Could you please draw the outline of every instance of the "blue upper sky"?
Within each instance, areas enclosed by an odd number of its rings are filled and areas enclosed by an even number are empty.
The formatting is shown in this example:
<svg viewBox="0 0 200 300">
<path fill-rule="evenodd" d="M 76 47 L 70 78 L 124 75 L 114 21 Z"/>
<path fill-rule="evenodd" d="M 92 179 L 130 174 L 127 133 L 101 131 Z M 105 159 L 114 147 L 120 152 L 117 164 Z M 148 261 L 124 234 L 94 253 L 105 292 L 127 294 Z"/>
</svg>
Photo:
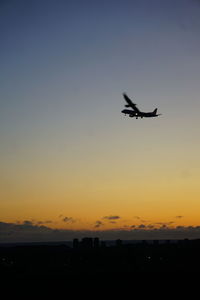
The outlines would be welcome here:
<svg viewBox="0 0 200 300">
<path fill-rule="evenodd" d="M 158 111 L 165 115 L 160 130 L 175 128 L 175 124 L 180 127 L 180 131 L 190 130 L 200 124 L 194 119 L 198 116 L 199 104 L 200 46 L 200 1 L 178 0 L 162 1 L 158 0 L 112 1 L 82 1 L 46 0 L 40 1 L 10 0 L 0 2 L 0 36 L 1 40 L 0 55 L 0 83 L 1 87 L 0 96 L 1 110 L 0 127 L 1 135 L 7 142 L 15 137 L 21 145 L 34 138 L 39 139 L 42 133 L 46 136 L 48 131 L 54 133 L 62 139 L 64 134 L 73 139 L 72 131 L 76 134 L 82 136 L 86 134 L 103 135 L 114 128 L 124 131 L 119 113 L 123 106 L 122 92 L 127 92 L 143 110 L 151 110 L 158 106 Z M 189 121 L 186 127 L 185 120 Z"/>
</svg>

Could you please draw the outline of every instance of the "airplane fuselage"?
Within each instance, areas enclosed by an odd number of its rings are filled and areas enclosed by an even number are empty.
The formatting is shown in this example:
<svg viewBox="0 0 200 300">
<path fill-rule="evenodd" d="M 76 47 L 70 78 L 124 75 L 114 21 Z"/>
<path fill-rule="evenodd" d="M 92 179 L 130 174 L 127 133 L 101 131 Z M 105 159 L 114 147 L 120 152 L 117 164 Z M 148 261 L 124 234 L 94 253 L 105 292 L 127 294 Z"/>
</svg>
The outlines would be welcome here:
<svg viewBox="0 0 200 300">
<path fill-rule="evenodd" d="M 124 113 L 125 115 L 129 115 L 129 117 L 137 117 L 135 118 L 142 117 L 140 118 L 147 117 L 157 117 L 158 115 L 153 112 L 146 112 L 136 111 L 138 112 L 131 110 L 125 109 L 120 112 Z"/>
</svg>

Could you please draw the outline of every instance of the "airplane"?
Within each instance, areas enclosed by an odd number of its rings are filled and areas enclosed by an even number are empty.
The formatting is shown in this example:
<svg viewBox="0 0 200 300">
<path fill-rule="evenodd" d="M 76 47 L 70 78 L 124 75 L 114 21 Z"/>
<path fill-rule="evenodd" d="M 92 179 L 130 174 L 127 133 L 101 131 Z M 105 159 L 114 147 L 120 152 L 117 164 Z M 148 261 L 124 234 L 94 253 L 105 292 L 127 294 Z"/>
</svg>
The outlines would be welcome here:
<svg viewBox="0 0 200 300">
<path fill-rule="evenodd" d="M 147 117 L 156 117 L 162 114 L 157 114 L 157 107 L 154 111 L 150 112 L 143 112 L 138 109 L 136 104 L 132 102 L 130 98 L 124 93 L 123 92 L 123 96 L 126 101 L 128 104 L 125 105 L 125 107 L 131 107 L 132 109 L 133 110 L 127 109 L 125 109 L 120 112 L 124 113 L 125 115 L 128 114 L 130 118 L 131 117 L 135 117 L 137 120 L 139 116 L 140 118 Z"/>
</svg>

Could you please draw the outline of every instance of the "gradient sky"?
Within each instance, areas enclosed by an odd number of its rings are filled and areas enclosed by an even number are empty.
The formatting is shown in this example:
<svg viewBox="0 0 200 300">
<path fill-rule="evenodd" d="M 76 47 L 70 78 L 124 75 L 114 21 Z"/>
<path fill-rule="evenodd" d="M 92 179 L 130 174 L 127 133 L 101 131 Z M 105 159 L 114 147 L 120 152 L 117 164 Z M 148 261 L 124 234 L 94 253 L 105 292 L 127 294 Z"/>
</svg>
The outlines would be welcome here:
<svg viewBox="0 0 200 300">
<path fill-rule="evenodd" d="M 52 228 L 101 230 L 124 228 L 134 225 L 149 224 L 167 224 L 171 226 L 200 226 L 200 100 L 200 0 L 111 0 L 107 1 L 55 0 L 7 0 L 0 2 L 0 137 L 0 221 L 5 222 L 18 223 L 26 221 L 47 224 Z M 122 116 L 121 111 L 125 103 L 122 96 L 123 91 L 127 93 L 142 110 L 150 111 L 158 107 L 158 113 L 164 114 L 158 118 L 138 120 Z"/>
</svg>

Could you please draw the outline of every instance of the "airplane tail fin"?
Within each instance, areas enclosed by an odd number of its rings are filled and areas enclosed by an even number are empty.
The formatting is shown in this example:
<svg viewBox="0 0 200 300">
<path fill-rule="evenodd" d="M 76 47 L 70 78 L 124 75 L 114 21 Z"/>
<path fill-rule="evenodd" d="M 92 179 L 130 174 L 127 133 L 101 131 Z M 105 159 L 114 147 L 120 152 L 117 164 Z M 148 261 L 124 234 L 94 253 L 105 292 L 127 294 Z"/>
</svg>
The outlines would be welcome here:
<svg viewBox="0 0 200 300">
<path fill-rule="evenodd" d="M 157 107 L 153 112 L 153 114 L 155 114 L 156 116 L 157 111 Z"/>
</svg>

